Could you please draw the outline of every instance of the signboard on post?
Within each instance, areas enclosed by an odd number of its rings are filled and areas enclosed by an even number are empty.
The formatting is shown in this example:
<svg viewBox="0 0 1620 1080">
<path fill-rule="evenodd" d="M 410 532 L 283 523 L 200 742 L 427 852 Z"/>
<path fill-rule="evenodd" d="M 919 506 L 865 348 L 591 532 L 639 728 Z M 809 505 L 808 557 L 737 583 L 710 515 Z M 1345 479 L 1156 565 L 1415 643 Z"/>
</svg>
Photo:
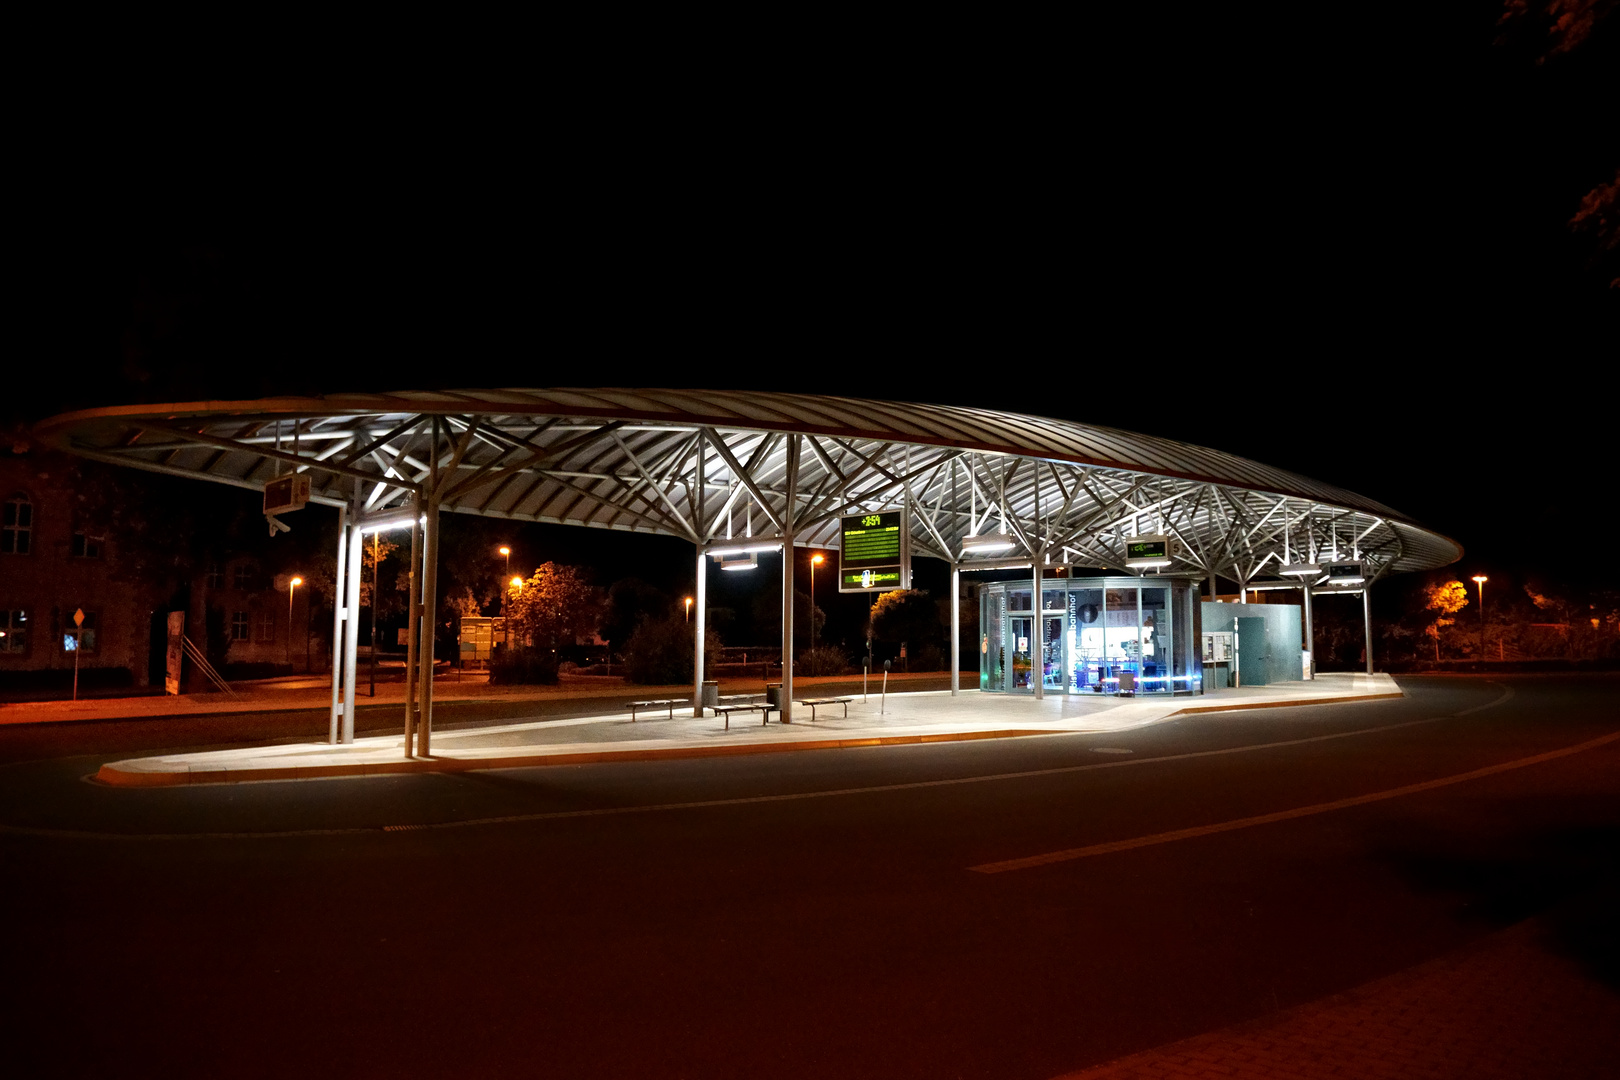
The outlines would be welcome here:
<svg viewBox="0 0 1620 1080">
<path fill-rule="evenodd" d="M 307 474 L 292 473 L 265 482 L 263 514 L 270 515 L 302 509 L 309 501 L 311 490 L 310 479 Z"/>
<path fill-rule="evenodd" d="M 840 593 L 883 592 L 906 588 L 910 581 L 910 546 L 907 531 L 907 514 L 900 509 L 873 513 L 845 515 L 840 520 L 839 586 Z"/>
</svg>

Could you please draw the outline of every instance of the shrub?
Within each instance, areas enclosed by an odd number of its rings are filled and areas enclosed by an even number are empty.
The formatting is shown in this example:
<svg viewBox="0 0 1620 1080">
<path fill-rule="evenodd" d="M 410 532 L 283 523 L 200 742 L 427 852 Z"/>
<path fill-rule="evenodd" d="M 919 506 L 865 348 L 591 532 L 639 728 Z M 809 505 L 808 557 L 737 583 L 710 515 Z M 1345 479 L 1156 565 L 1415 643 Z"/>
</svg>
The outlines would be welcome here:
<svg viewBox="0 0 1620 1080">
<path fill-rule="evenodd" d="M 693 681 L 694 627 L 682 617 L 660 620 L 643 620 L 632 633 L 626 644 L 624 652 L 625 675 L 630 682 L 642 684 L 670 684 L 689 683 Z M 719 635 L 711 630 L 705 634 L 705 661 L 710 663 L 721 647 Z"/>
<path fill-rule="evenodd" d="M 556 684 L 558 680 L 558 665 L 556 657 L 548 651 L 529 649 L 514 649 L 509 652 L 500 649 L 490 661 L 490 683 L 494 685 L 517 685 Z"/>
<path fill-rule="evenodd" d="M 796 660 L 796 674 L 815 676 L 847 674 L 851 669 L 849 659 L 842 649 L 825 645 L 802 652 Z"/>
</svg>

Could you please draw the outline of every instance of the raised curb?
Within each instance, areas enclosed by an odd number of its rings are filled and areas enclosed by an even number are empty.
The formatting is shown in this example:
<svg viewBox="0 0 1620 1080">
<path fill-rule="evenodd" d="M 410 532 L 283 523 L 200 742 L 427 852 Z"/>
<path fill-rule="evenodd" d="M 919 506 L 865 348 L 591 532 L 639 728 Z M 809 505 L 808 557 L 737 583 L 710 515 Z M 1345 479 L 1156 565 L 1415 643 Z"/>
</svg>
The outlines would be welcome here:
<svg viewBox="0 0 1620 1080">
<path fill-rule="evenodd" d="M 1303 699 L 1272 701 L 1259 701 L 1224 705 L 1190 706 L 1169 714 L 1166 718 L 1178 715 L 1271 708 L 1296 707 L 1306 707 L 1315 705 L 1404 698 L 1404 692 L 1389 693 L 1372 693 Z"/>
<path fill-rule="evenodd" d="M 115 787 L 158 787 L 355 776 L 473 771 L 511 768 L 734 756 L 813 750 L 1009 738 L 1066 733 L 1042 729 L 1006 729 L 844 739 L 818 739 L 787 742 L 554 753 L 536 753 L 498 757 L 454 758 L 418 758 L 329 765 L 149 772 L 120 770 L 115 763 L 103 764 L 95 776 L 96 782 Z"/>
</svg>

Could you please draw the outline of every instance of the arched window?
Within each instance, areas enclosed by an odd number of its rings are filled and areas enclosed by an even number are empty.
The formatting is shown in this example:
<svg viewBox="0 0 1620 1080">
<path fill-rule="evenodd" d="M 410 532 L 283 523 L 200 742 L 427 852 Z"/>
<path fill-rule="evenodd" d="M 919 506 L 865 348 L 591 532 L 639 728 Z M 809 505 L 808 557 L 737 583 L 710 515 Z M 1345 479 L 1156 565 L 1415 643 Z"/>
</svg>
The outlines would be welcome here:
<svg viewBox="0 0 1620 1080">
<path fill-rule="evenodd" d="M 3 515 L 0 519 L 0 554 L 28 554 L 31 549 L 31 539 L 33 511 L 32 503 L 24 493 L 11 495 L 4 504 Z"/>
</svg>

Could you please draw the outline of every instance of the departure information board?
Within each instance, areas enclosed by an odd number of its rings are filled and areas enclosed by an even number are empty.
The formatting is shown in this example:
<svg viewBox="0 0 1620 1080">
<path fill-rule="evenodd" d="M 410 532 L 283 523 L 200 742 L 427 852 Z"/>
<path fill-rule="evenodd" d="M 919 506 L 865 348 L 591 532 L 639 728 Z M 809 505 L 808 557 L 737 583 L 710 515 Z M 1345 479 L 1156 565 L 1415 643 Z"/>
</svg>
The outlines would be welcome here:
<svg viewBox="0 0 1620 1080">
<path fill-rule="evenodd" d="M 905 532 L 905 512 L 896 510 L 843 516 L 840 521 L 840 592 L 888 591 L 905 587 L 909 560 L 909 546 Z"/>
</svg>

